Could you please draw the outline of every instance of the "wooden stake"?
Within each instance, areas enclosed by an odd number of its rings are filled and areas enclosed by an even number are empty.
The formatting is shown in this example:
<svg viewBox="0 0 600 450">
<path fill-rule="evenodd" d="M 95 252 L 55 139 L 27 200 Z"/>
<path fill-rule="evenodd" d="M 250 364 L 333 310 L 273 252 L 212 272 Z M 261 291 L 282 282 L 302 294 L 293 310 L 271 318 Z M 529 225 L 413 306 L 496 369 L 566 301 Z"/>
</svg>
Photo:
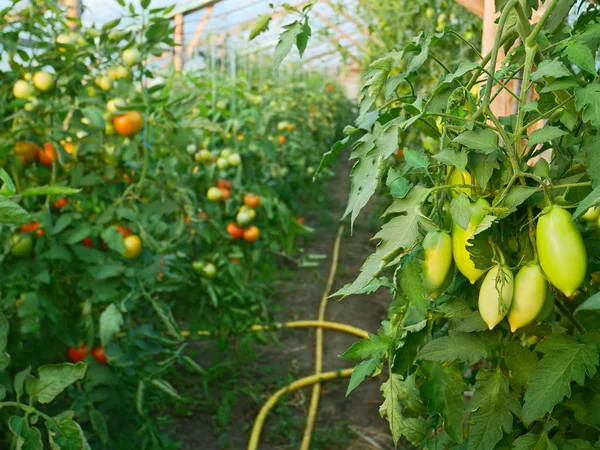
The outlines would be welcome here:
<svg viewBox="0 0 600 450">
<path fill-rule="evenodd" d="M 63 5 L 66 6 L 67 14 L 68 19 L 67 24 L 71 29 L 77 29 L 79 26 L 82 9 L 81 0 L 63 0 Z"/>
<path fill-rule="evenodd" d="M 183 12 L 174 16 L 175 29 L 174 32 L 174 41 L 176 45 L 174 48 L 174 67 L 177 72 L 181 72 L 183 68 L 183 31 L 184 17 Z"/>
</svg>

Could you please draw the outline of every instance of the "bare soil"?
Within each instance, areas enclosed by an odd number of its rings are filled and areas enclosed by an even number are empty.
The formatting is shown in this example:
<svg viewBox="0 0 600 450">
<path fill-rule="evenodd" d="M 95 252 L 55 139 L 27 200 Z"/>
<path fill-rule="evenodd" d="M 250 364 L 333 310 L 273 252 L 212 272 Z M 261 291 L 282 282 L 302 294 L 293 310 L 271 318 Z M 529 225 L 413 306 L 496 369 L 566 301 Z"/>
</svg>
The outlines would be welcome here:
<svg viewBox="0 0 600 450">
<path fill-rule="evenodd" d="M 183 443 L 182 450 L 245 449 L 253 422 L 261 406 L 273 392 L 294 379 L 314 374 L 315 329 L 278 330 L 276 338 L 256 348 L 256 362 L 243 367 L 245 379 L 237 381 L 248 386 L 227 412 L 231 422 L 228 431 L 217 431 L 215 426 L 220 422 L 214 412 L 194 411 L 176 421 L 174 436 Z M 379 388 L 383 380 L 369 378 L 346 399 L 345 395 L 348 378 L 323 382 L 312 450 L 344 450 L 391 449 L 391 438 L 387 422 L 379 416 L 378 409 L 382 400 Z M 326 258 L 317 269 L 292 268 L 293 275 L 279 285 L 275 297 L 281 299 L 276 317 L 277 321 L 316 319 L 321 296 L 326 285 L 337 227 L 348 199 L 350 163 L 339 164 L 329 188 L 329 208 L 319 213 L 307 214 L 307 224 L 316 230 L 314 237 L 307 240 L 304 250 L 307 254 L 327 254 Z M 285 395 L 267 419 L 258 449 L 265 450 L 298 449 L 311 396 L 311 386 L 302 390 Z M 375 248 L 370 240 L 377 230 L 368 221 L 375 204 L 370 204 L 356 221 L 352 237 L 347 222 L 341 244 L 338 269 L 332 293 L 355 279 L 365 259 Z M 385 316 L 390 297 L 384 289 L 367 296 L 355 296 L 343 300 L 329 299 L 326 320 L 342 322 L 375 333 Z M 352 367 L 356 362 L 338 357 L 359 338 L 341 332 L 324 330 L 323 371 L 329 371 Z M 289 263 L 282 262 L 282 273 L 290 270 Z M 200 364 L 207 365 L 205 358 L 207 348 L 202 348 L 203 360 Z M 220 394 L 227 395 L 224 388 Z"/>
</svg>

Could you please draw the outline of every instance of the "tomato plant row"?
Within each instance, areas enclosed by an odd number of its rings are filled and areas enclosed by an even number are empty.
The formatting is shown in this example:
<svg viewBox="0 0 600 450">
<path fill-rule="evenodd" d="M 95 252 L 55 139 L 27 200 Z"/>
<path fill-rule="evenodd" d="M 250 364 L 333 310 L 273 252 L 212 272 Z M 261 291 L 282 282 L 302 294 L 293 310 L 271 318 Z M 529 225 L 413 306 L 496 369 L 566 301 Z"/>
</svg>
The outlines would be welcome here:
<svg viewBox="0 0 600 450">
<path fill-rule="evenodd" d="M 9 424 L 0 433 L 0 438 L 26 448 L 165 448 L 172 443 L 163 431 L 168 403 L 184 400 L 170 381 L 184 368 L 199 376 L 206 372 L 190 356 L 180 327 L 234 332 L 270 318 L 268 305 L 278 253 L 294 256 L 298 238 L 311 232 L 304 224 L 303 200 L 316 196 L 322 184 L 310 185 L 321 154 L 334 139 L 349 109 L 341 92 L 316 75 L 270 81 L 253 63 L 233 81 L 227 72 L 218 70 L 157 76 L 144 61 L 173 44 L 171 21 L 163 17 L 170 9 L 130 10 L 136 28 L 120 26 L 120 20 L 76 31 L 68 29 L 63 12 L 48 2 L 35 2 L 20 11 L 15 4 L 0 13 L 0 45 L 7 56 L 0 81 L 0 153 L 2 196 L 0 329 L 0 422 Z"/>
</svg>

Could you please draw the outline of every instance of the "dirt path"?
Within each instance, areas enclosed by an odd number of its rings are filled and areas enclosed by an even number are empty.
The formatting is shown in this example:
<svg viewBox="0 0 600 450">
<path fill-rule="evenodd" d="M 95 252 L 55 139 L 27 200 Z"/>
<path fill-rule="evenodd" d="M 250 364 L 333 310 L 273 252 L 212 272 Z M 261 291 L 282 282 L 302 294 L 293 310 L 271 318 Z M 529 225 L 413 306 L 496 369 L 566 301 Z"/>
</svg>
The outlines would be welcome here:
<svg viewBox="0 0 600 450">
<path fill-rule="evenodd" d="M 182 450 L 245 449 L 251 426 L 258 411 L 266 399 L 279 388 L 297 378 L 313 374 L 315 329 L 280 330 L 277 334 L 279 342 L 260 346 L 256 352 L 256 363 L 244 368 L 248 371 L 243 382 L 250 386 L 247 396 L 241 396 L 227 413 L 231 420 L 229 430 L 218 435 L 214 428 L 219 419 L 206 413 L 196 414 L 177 421 L 177 438 L 185 441 Z M 382 379 L 368 379 L 346 399 L 345 394 L 348 378 L 323 383 L 320 404 L 311 448 L 323 450 L 346 450 L 389 449 L 391 440 L 387 422 L 379 417 L 378 409 L 381 402 L 380 387 Z M 278 321 L 316 319 L 321 295 L 326 285 L 338 222 L 348 200 L 350 163 L 338 165 L 336 177 L 330 182 L 330 207 L 320 216 L 307 216 L 307 223 L 316 229 L 316 236 L 310 239 L 305 247 L 306 254 L 324 254 L 328 256 L 317 269 L 295 269 L 294 281 L 285 281 L 278 287 L 278 296 L 281 300 L 276 317 Z M 260 449 L 269 450 L 297 449 L 301 440 L 310 399 L 310 387 L 283 397 L 269 416 L 262 433 Z M 329 299 L 326 320 L 343 322 L 375 333 L 384 319 L 390 299 L 385 289 L 368 296 L 356 296 L 341 301 Z M 368 224 L 368 209 L 356 221 L 352 238 L 347 224 L 341 244 L 338 269 L 332 293 L 355 279 L 367 255 L 374 251 L 374 245 L 370 240 L 376 230 Z M 338 357 L 359 338 L 336 331 L 324 330 L 323 371 L 331 371 L 351 367 L 356 363 Z M 250 392 L 255 388 L 261 391 Z"/>
</svg>

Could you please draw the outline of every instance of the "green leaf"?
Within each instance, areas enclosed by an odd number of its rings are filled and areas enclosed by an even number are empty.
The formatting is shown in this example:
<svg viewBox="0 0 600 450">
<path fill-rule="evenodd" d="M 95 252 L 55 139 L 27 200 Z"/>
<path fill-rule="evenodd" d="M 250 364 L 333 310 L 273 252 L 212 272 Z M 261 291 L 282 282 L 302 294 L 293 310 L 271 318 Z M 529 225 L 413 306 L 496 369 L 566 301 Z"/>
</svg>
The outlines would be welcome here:
<svg viewBox="0 0 600 450">
<path fill-rule="evenodd" d="M 302 32 L 297 35 L 296 40 L 296 44 L 300 57 L 302 57 L 307 46 L 309 39 L 311 35 L 311 29 L 308 22 L 308 18 L 305 18 L 302 25 Z"/>
<path fill-rule="evenodd" d="M 471 215 L 471 203 L 468 196 L 461 191 L 460 195 L 452 199 L 450 207 L 450 211 L 453 221 L 462 228 L 466 230 L 469 224 Z"/>
<path fill-rule="evenodd" d="M 573 340 L 571 342 L 551 336 L 535 349 L 542 352 L 553 344 L 556 348 L 547 352 L 539 363 L 529 382 L 529 386 L 525 393 L 522 415 L 524 423 L 530 423 L 534 420 L 542 417 L 549 412 L 566 397 L 571 397 L 571 382 L 575 381 L 581 387 L 584 383 L 586 375 L 591 378 L 596 374 L 598 362 L 598 351 L 593 344 L 582 345 Z"/>
<path fill-rule="evenodd" d="M 489 181 L 493 174 L 494 169 L 499 169 L 500 167 L 498 163 L 496 153 L 486 155 L 474 153 L 470 156 L 474 165 L 474 169 L 473 171 L 478 184 L 481 186 L 487 186 Z"/>
<path fill-rule="evenodd" d="M 509 384 L 507 378 L 498 370 L 492 372 L 480 370 L 477 375 L 477 381 L 474 394 L 469 404 L 471 412 L 469 434 L 468 450 L 492 450 L 502 438 L 504 433 L 511 433 L 513 425 L 513 419 L 511 411 L 511 399 L 509 393 Z"/>
<path fill-rule="evenodd" d="M 27 368 L 17 373 L 14 377 L 14 383 L 13 383 L 15 391 L 18 401 L 24 392 L 24 385 L 27 378 L 30 374 L 33 367 L 29 366 Z"/>
<path fill-rule="evenodd" d="M 436 227 L 423 215 L 420 209 L 421 202 L 430 190 L 421 186 L 415 186 L 404 199 L 395 199 L 384 215 L 398 214 L 385 224 L 375 238 L 380 240 L 376 252 L 369 256 L 361 268 L 361 272 L 354 282 L 345 286 L 334 294 L 345 297 L 365 288 L 372 280 L 382 270 L 404 249 L 410 248 L 416 244 L 420 238 L 421 229 L 428 231 L 432 230 Z"/>
<path fill-rule="evenodd" d="M 84 238 L 89 236 L 92 231 L 92 227 L 87 223 L 83 223 L 77 228 L 71 230 L 67 233 L 65 233 L 66 243 L 72 245 L 80 243 Z"/>
<path fill-rule="evenodd" d="M 9 324 L 8 320 L 4 314 L 0 310 L 0 352 L 4 352 L 6 348 L 8 339 L 9 328 Z"/>
<path fill-rule="evenodd" d="M 108 247 L 113 250 L 121 254 L 125 251 L 125 247 L 123 243 L 123 238 L 120 232 L 116 226 L 111 226 L 105 230 L 101 233 L 101 237 Z"/>
<path fill-rule="evenodd" d="M 392 343 L 390 338 L 371 334 L 369 338 L 365 338 L 355 343 L 341 355 L 342 358 L 353 359 L 377 358 L 383 356 L 387 351 Z"/>
<path fill-rule="evenodd" d="M 399 172 L 393 167 L 389 168 L 386 184 L 390 189 L 390 194 L 395 198 L 403 198 L 406 196 L 413 186 L 408 179 L 407 179 Z"/>
<path fill-rule="evenodd" d="M 561 450 L 595 450 L 599 447 L 597 443 L 595 448 L 590 442 L 582 439 L 568 439 L 565 443 L 561 448 Z M 554 449 L 557 447 L 553 447 Z"/>
<path fill-rule="evenodd" d="M 435 362 L 424 366 L 427 373 L 427 381 L 421 388 L 421 392 L 425 400 L 427 400 L 429 413 L 432 415 L 439 414 L 444 420 L 444 429 L 455 442 L 461 443 L 463 440 L 463 425 L 465 404 L 464 395 L 464 391 L 468 390 L 461 373 L 456 364 L 445 366 L 440 363 Z"/>
<path fill-rule="evenodd" d="M 512 449 L 515 450 L 557 450 L 556 445 L 550 440 L 545 432 L 539 433 L 529 432 L 514 441 Z"/>
<path fill-rule="evenodd" d="M 470 333 L 455 332 L 451 331 L 448 336 L 441 337 L 430 342 L 421 349 L 418 356 L 419 359 L 433 361 L 454 361 L 465 362 L 468 364 L 474 364 L 487 357 L 487 353 L 485 343 L 482 338 L 478 335 Z"/>
<path fill-rule="evenodd" d="M 457 136 L 453 141 L 454 142 L 461 144 L 468 148 L 484 154 L 489 154 L 495 151 L 498 146 L 498 136 L 493 130 L 485 128 L 486 129 L 478 129 L 470 131 L 467 131 Z"/>
<path fill-rule="evenodd" d="M 533 131 L 529 137 L 528 144 L 529 146 L 533 146 L 553 140 L 568 134 L 567 132 L 557 127 L 547 125 L 542 128 Z"/>
<path fill-rule="evenodd" d="M 296 41 L 298 35 L 303 32 L 303 25 L 298 21 L 294 21 L 282 27 L 286 30 L 280 34 L 279 40 L 275 48 L 274 59 L 274 65 L 276 69 L 279 66 L 283 60 L 289 53 Z"/>
<path fill-rule="evenodd" d="M 569 60 L 573 64 L 578 66 L 582 69 L 591 74 L 596 75 L 595 57 L 589 47 L 584 43 L 575 39 L 569 43 L 562 52 Z"/>
<path fill-rule="evenodd" d="M 468 155 L 466 152 L 447 149 L 443 150 L 432 157 L 444 164 L 458 168 L 460 171 L 464 171 L 468 163 Z"/>
<path fill-rule="evenodd" d="M 84 378 L 87 370 L 87 364 L 83 362 L 75 364 L 58 364 L 41 366 L 38 370 L 38 379 L 30 376 L 25 381 L 26 391 L 31 397 L 35 397 L 39 403 L 46 404 L 51 402 L 69 386 L 75 382 Z"/>
<path fill-rule="evenodd" d="M 124 322 L 122 314 L 115 304 L 110 304 L 102 313 L 100 316 L 100 339 L 103 347 L 107 347 L 112 341 L 114 337 L 120 330 Z"/>
<path fill-rule="evenodd" d="M 104 130 L 106 126 L 105 120 L 104 119 L 102 110 L 94 106 L 89 106 L 82 109 L 82 112 L 85 116 L 90 122 L 92 126 L 98 129 Z"/>
<path fill-rule="evenodd" d="M 584 310 L 596 310 L 600 309 L 600 293 L 596 293 L 587 299 L 580 305 L 575 309 L 574 314 L 576 314 L 581 311 Z"/>
<path fill-rule="evenodd" d="M 103 444 L 107 444 L 109 440 L 108 427 L 105 419 L 101 412 L 96 409 L 92 409 L 90 412 L 90 420 L 93 428 L 96 434 L 100 439 Z"/>
<path fill-rule="evenodd" d="M 575 105 L 578 111 L 583 111 L 583 118 L 584 122 L 588 122 L 597 127 L 600 127 L 600 84 L 588 84 L 587 86 L 574 89 L 575 97 Z"/>
<path fill-rule="evenodd" d="M 267 30 L 269 26 L 270 22 L 272 18 L 270 13 L 267 13 L 260 16 L 254 23 L 251 29 L 249 37 L 250 42 L 259 35 Z"/>
<path fill-rule="evenodd" d="M 573 219 L 577 218 L 583 214 L 591 207 L 597 205 L 600 201 L 600 187 L 597 187 L 581 201 L 573 214 Z"/>
<path fill-rule="evenodd" d="M 17 437 L 16 444 L 16 450 L 43 450 L 43 445 L 40 431 L 37 428 L 29 426 L 25 418 L 16 416 L 11 416 L 8 422 L 9 428 L 13 434 Z"/>
<path fill-rule="evenodd" d="M 63 186 L 37 186 L 26 190 L 19 193 L 18 195 L 24 197 L 28 196 L 51 195 L 61 196 L 72 195 L 80 192 L 82 190 Z"/>
<path fill-rule="evenodd" d="M 152 379 L 151 384 L 174 399 L 175 399 L 180 401 L 184 399 L 180 396 L 172 385 L 166 381 L 162 379 Z"/>
<path fill-rule="evenodd" d="M 423 267 L 422 262 L 414 253 L 409 256 L 402 259 L 403 263 L 399 275 L 402 294 L 409 300 L 409 305 L 404 315 L 402 324 L 405 328 L 414 327 L 410 331 L 418 331 L 426 325 L 427 309 L 423 287 L 422 275 Z"/>
<path fill-rule="evenodd" d="M 45 424 L 48 430 L 48 434 L 51 450 L 91 450 L 89 445 L 81 428 L 72 418 L 72 413 L 71 411 L 68 417 L 64 417 L 64 412 L 60 417 L 56 417 L 54 421 L 46 421 Z"/>
<path fill-rule="evenodd" d="M 600 152 L 597 151 L 600 145 L 600 136 L 585 136 L 578 157 L 585 166 L 586 171 L 591 179 L 593 188 L 596 188 L 600 186 Z"/>
<path fill-rule="evenodd" d="M 584 424 L 596 427 L 600 426 L 600 408 L 597 407 L 600 400 L 600 394 L 596 394 L 594 395 L 586 389 L 574 393 L 571 397 L 562 403 L 565 407 L 574 411 L 575 417 L 576 420 Z"/>
<path fill-rule="evenodd" d="M 537 81 L 543 77 L 550 77 L 557 78 L 564 77 L 572 75 L 571 73 L 563 64 L 558 58 L 553 60 L 545 60 L 541 62 L 537 68 L 538 69 L 529 76 L 532 81 Z"/>
<path fill-rule="evenodd" d="M 406 164 L 411 167 L 419 169 L 428 167 L 430 163 L 429 159 L 423 152 L 406 148 L 404 150 L 404 156 Z"/>
<path fill-rule="evenodd" d="M 33 221 L 33 218 L 29 212 L 28 212 L 16 203 L 4 197 L 0 196 L 0 223 L 17 225 L 21 225 Z"/>
<path fill-rule="evenodd" d="M 537 366 L 539 360 L 536 353 L 523 346 L 516 341 L 510 341 L 505 350 L 505 363 L 513 379 L 522 387 L 527 387 L 529 381 Z"/>
<path fill-rule="evenodd" d="M 520 205 L 524 202 L 530 197 L 538 191 L 538 189 L 534 187 L 518 186 L 513 186 L 509 191 L 504 201 L 505 205 L 511 208 L 515 208 Z"/>
<path fill-rule="evenodd" d="M 371 375 L 375 370 L 380 363 L 379 359 L 375 358 L 366 360 L 358 364 L 354 369 L 352 373 L 346 393 L 346 397 L 357 387 L 363 382 L 366 377 Z"/>
<path fill-rule="evenodd" d="M 0 168 L 0 179 L 4 182 L 11 193 L 15 193 L 16 192 L 16 188 L 12 179 L 9 174 L 8 174 L 4 168 Z"/>
</svg>

